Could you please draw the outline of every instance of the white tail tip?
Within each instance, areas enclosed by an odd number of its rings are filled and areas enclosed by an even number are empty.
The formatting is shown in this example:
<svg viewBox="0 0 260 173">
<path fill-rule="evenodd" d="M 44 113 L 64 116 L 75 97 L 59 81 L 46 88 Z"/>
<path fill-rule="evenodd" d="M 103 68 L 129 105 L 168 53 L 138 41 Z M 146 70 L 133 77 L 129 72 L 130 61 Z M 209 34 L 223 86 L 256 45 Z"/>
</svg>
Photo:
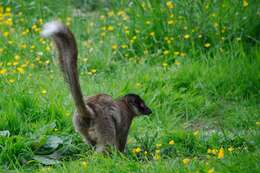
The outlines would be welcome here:
<svg viewBox="0 0 260 173">
<path fill-rule="evenodd" d="M 43 25 L 42 31 L 41 34 L 42 37 L 49 37 L 57 33 L 62 32 L 63 32 L 65 28 L 63 24 L 59 21 L 52 21 L 50 22 L 49 22 Z"/>
</svg>

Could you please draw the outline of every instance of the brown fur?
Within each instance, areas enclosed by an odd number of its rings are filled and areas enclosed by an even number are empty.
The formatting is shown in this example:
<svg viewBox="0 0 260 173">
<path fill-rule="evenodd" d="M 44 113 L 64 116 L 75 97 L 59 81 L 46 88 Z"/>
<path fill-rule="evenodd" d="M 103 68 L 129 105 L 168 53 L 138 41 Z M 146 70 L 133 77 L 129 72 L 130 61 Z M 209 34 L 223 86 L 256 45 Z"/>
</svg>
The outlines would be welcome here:
<svg viewBox="0 0 260 173">
<path fill-rule="evenodd" d="M 68 84 L 77 110 L 75 112 L 73 118 L 73 123 L 76 131 L 80 133 L 80 134 L 86 142 L 96 147 L 96 151 L 103 152 L 107 146 L 114 146 L 120 151 L 124 150 L 126 144 L 128 133 L 131 123 L 134 117 L 140 114 L 148 115 L 152 112 L 145 104 L 143 100 L 137 95 L 133 94 L 129 94 L 114 100 L 110 95 L 104 94 L 100 94 L 93 96 L 83 97 L 79 82 L 77 68 L 77 47 L 75 39 L 71 31 L 60 22 L 53 22 L 54 27 L 59 28 L 49 34 L 53 39 L 59 52 L 59 60 L 61 69 Z M 46 24 L 43 29 L 49 28 L 49 24 Z"/>
</svg>

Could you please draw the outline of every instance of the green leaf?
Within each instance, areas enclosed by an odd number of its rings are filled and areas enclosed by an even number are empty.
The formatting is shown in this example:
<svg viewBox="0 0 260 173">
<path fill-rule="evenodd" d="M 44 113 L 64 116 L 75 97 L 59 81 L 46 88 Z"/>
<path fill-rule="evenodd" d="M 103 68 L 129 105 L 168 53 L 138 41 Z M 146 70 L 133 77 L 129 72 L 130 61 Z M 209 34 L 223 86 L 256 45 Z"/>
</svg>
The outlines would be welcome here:
<svg viewBox="0 0 260 173">
<path fill-rule="evenodd" d="M 33 157 L 33 159 L 44 165 L 53 165 L 60 164 L 60 161 L 53 159 L 51 159 L 46 156 L 41 156 L 37 155 Z"/>
</svg>

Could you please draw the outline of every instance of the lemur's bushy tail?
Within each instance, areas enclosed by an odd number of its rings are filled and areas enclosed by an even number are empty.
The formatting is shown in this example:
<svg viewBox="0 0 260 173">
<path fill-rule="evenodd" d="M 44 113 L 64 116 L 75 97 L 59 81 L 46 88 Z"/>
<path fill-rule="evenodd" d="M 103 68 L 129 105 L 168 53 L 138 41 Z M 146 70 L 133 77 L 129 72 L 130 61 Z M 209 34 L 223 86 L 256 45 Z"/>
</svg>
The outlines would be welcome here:
<svg viewBox="0 0 260 173">
<path fill-rule="evenodd" d="M 44 37 L 51 37 L 56 45 L 59 55 L 59 63 L 62 71 L 64 75 L 65 81 L 69 84 L 70 90 L 76 106 L 77 110 L 80 115 L 90 119 L 91 117 L 91 109 L 85 105 L 82 94 L 79 81 L 77 67 L 77 46 L 76 41 L 73 34 L 67 26 L 66 26 L 62 23 L 58 21 L 52 21 L 50 22 L 45 24 L 43 27 L 41 34 Z"/>
</svg>

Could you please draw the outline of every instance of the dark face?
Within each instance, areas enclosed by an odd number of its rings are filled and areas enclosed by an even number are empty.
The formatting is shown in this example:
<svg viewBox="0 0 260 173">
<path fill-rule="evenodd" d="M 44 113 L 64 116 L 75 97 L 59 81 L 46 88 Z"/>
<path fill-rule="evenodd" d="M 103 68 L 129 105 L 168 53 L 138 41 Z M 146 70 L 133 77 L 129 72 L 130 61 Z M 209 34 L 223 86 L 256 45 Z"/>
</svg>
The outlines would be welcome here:
<svg viewBox="0 0 260 173">
<path fill-rule="evenodd" d="M 124 96 L 127 98 L 127 102 L 133 107 L 135 113 L 136 112 L 137 114 L 148 115 L 152 113 L 151 109 L 147 106 L 146 105 L 142 99 L 140 98 L 141 97 L 135 94 L 128 94 Z"/>
</svg>

